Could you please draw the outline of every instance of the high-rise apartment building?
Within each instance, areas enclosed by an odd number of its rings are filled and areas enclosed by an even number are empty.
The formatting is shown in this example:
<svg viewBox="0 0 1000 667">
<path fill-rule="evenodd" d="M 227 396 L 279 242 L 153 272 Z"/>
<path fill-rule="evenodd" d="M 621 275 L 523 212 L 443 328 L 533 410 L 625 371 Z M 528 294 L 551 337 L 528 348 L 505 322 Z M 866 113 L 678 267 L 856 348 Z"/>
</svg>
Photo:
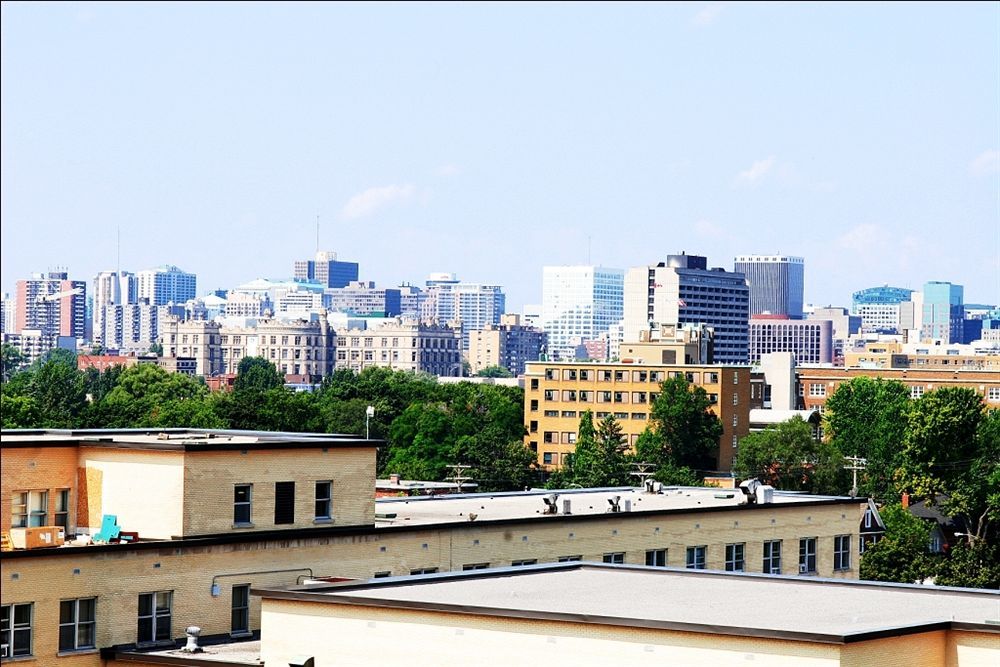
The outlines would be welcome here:
<svg viewBox="0 0 1000 667">
<path fill-rule="evenodd" d="M 329 288 L 325 290 L 323 298 L 324 305 L 328 310 L 347 313 L 353 315 L 375 315 L 385 317 L 393 317 L 401 314 L 401 297 L 399 289 L 389 288 L 379 288 L 373 281 L 355 281 L 342 288 Z"/>
<path fill-rule="evenodd" d="M 359 265 L 355 262 L 338 261 L 336 252 L 328 251 L 318 251 L 314 260 L 298 260 L 294 262 L 294 279 L 300 281 L 310 281 L 319 283 L 326 288 L 339 288 L 346 287 L 350 282 L 359 280 Z"/>
<path fill-rule="evenodd" d="M 430 275 L 426 282 L 426 297 L 422 304 L 421 318 L 443 322 L 461 321 L 462 331 L 462 348 L 467 351 L 469 343 L 469 333 L 489 325 L 499 324 L 501 315 L 505 314 L 505 296 L 501 286 L 476 283 L 463 283 L 452 273 L 439 273 Z"/>
<path fill-rule="evenodd" d="M 135 274 L 124 271 L 101 271 L 94 280 L 92 320 L 93 324 L 92 333 L 92 341 L 108 348 L 119 349 L 122 338 L 123 314 L 122 305 L 138 304 L 138 280 Z M 155 341 L 155 337 L 150 342 Z"/>
<path fill-rule="evenodd" d="M 548 336 L 549 359 L 575 360 L 577 348 L 585 341 L 595 339 L 622 319 L 624 270 L 620 269 L 588 265 L 543 267 L 542 305 L 541 324 Z"/>
<path fill-rule="evenodd" d="M 185 272 L 175 266 L 167 265 L 137 272 L 138 288 L 138 300 L 144 300 L 153 306 L 161 306 L 169 303 L 182 304 L 191 299 L 195 298 L 197 290 L 197 279 L 195 274 Z"/>
<path fill-rule="evenodd" d="M 2 314 L 0 314 L 0 333 L 15 333 L 16 325 L 16 300 L 7 293 L 2 294 L 2 302 L 0 302 L 0 307 L 2 307 Z"/>
<path fill-rule="evenodd" d="M 665 262 L 630 269 L 625 279 L 624 296 L 624 342 L 638 341 L 640 332 L 665 324 L 710 326 L 714 331 L 714 363 L 739 364 L 748 362 L 749 289 L 743 274 L 728 272 L 720 268 L 708 268 L 707 259 L 701 255 L 669 255 Z"/>
<path fill-rule="evenodd" d="M 766 313 L 786 316 L 798 320 L 803 314 L 804 282 L 804 259 L 800 257 L 777 255 L 745 255 L 736 257 L 734 271 L 745 275 L 749 288 L 749 307 L 751 315 Z"/>
<path fill-rule="evenodd" d="M 851 313 L 862 318 L 862 333 L 896 333 L 902 330 L 900 323 L 900 316 L 901 304 L 910 300 L 913 290 L 885 285 L 885 286 L 869 288 L 858 291 L 853 294 Z"/>
<path fill-rule="evenodd" d="M 931 281 L 924 284 L 923 295 L 922 317 L 920 329 L 922 340 L 942 340 L 947 343 L 961 342 L 963 335 L 964 310 L 963 305 L 963 286 L 947 282 Z"/>
<path fill-rule="evenodd" d="M 483 329 L 471 331 L 467 356 L 473 375 L 489 367 L 503 367 L 516 376 L 523 375 L 526 362 L 537 361 L 545 348 L 546 334 L 538 328 L 523 325 L 518 314 L 506 314 L 501 317 L 500 325 L 488 325 Z"/>
<path fill-rule="evenodd" d="M 782 315 L 771 315 L 764 314 L 751 317 L 749 322 L 750 362 L 755 365 L 760 362 L 762 355 L 778 352 L 793 352 L 795 361 L 800 364 L 832 363 L 833 359 L 833 322 L 829 320 L 810 319 L 804 320 L 794 320 Z"/>
<path fill-rule="evenodd" d="M 46 274 L 34 274 L 31 279 L 18 281 L 16 288 L 16 303 L 15 334 L 27 329 L 40 331 L 42 336 L 53 336 L 74 337 L 78 340 L 84 340 L 86 333 L 86 281 L 69 280 L 66 272 L 50 272 Z"/>
</svg>

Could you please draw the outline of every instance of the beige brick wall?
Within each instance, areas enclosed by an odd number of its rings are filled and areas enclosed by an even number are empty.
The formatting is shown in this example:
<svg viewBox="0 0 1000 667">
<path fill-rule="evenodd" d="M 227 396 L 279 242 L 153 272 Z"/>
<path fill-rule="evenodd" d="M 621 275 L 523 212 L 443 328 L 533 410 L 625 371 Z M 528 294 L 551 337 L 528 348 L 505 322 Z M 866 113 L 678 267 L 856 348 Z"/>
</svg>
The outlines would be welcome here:
<svg viewBox="0 0 1000 667">
<path fill-rule="evenodd" d="M 1000 661 L 1000 634 L 991 634 L 962 631 L 951 631 L 947 633 L 946 649 L 946 667 L 995 667 Z"/>
<path fill-rule="evenodd" d="M 879 667 L 946 667 L 945 650 L 949 631 L 942 630 L 898 637 L 880 639 L 845 645 L 842 649 L 841 667 L 869 667 L 875 665 Z M 1000 655 L 994 654 L 994 660 L 999 659 Z"/>
<path fill-rule="evenodd" d="M 494 566 L 508 566 L 515 558 L 552 562 L 561 556 L 580 555 L 586 560 L 600 561 L 604 553 L 625 551 L 627 563 L 644 564 L 645 549 L 668 548 L 668 566 L 683 566 L 686 546 L 708 545 L 707 567 L 723 570 L 726 543 L 746 542 L 747 571 L 761 572 L 762 540 L 783 539 L 785 564 L 797 563 L 799 536 L 818 536 L 818 575 L 857 578 L 857 568 L 835 574 L 832 570 L 833 535 L 851 534 L 856 546 L 861 504 L 812 507 L 773 506 L 766 509 L 736 510 L 696 515 L 606 515 L 597 520 L 569 520 L 556 516 L 549 521 L 516 525 L 459 524 L 452 528 L 417 529 L 338 537 L 310 537 L 241 544 L 194 547 L 165 543 L 162 548 L 96 553 L 82 549 L 70 556 L 40 556 L 0 559 L 2 603 L 31 602 L 35 604 L 35 655 L 42 661 L 54 658 L 57 648 L 58 608 L 60 599 L 97 596 L 98 647 L 133 642 L 136 638 L 138 594 L 163 590 L 174 590 L 172 635 L 180 638 L 186 625 L 199 625 L 206 634 L 222 634 L 230 631 L 231 591 L 234 584 L 265 586 L 295 583 L 306 570 L 265 574 L 248 574 L 252 572 L 312 568 L 312 575 L 367 578 L 384 571 L 403 576 L 415 569 L 438 567 L 441 571 L 460 570 L 464 564 L 488 562 Z M 251 598 L 251 628 L 260 628 L 259 599 Z M 213 576 L 221 588 L 221 596 L 211 596 Z"/>
<path fill-rule="evenodd" d="M 254 450 L 214 452 L 189 452 L 185 455 L 184 476 L 184 504 L 183 535 L 188 536 L 229 532 L 234 531 L 233 518 L 234 485 L 252 483 L 252 528 L 245 531 L 315 527 L 315 481 L 333 481 L 333 525 L 373 525 L 374 518 L 375 457 L 372 448 L 331 448 L 323 449 Z M 295 524 L 274 525 L 275 482 L 295 481 Z"/>
<path fill-rule="evenodd" d="M 729 664 L 757 664 L 778 667 L 829 667 L 839 664 L 839 645 L 738 637 L 578 623 L 325 604 L 268 599 L 263 615 L 261 659 L 268 665 L 286 665 L 293 656 L 314 656 L 316 667 L 390 665 L 430 666 L 451 665 L 513 665 L 542 664 L 548 667 L 606 667 L 610 665 L 683 665 L 687 667 L 716 667 Z"/>
<path fill-rule="evenodd" d="M 141 539 L 166 539 L 182 535 L 182 511 L 184 459 L 184 452 L 117 449 L 98 447 L 81 447 L 79 451 L 80 465 L 87 480 L 84 495 L 87 499 L 87 523 L 80 523 L 81 528 L 88 528 L 91 535 L 101 528 L 102 515 L 115 515 L 122 530 L 139 532 Z"/>
<path fill-rule="evenodd" d="M 58 448 L 3 448 L 2 453 L 0 484 L 0 530 L 9 531 L 11 527 L 12 494 L 16 492 L 35 490 L 45 490 L 49 492 L 48 501 L 49 523 L 51 523 L 56 506 L 56 491 L 62 489 L 71 489 L 71 509 L 72 507 L 77 474 L 77 452 L 75 447 L 60 447 Z M 70 524 L 74 526 L 75 518 L 71 511 Z"/>
</svg>

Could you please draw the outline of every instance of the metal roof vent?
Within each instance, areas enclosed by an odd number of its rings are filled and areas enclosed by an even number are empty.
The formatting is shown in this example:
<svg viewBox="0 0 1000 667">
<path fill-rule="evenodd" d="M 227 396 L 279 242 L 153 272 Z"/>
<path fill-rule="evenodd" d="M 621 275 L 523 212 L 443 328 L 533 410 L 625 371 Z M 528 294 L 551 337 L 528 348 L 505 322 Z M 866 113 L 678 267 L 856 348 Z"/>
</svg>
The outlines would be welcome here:
<svg viewBox="0 0 1000 667">
<path fill-rule="evenodd" d="M 616 496 L 607 499 L 610 506 L 608 511 L 612 513 L 617 513 L 621 511 L 620 502 L 622 496 Z"/>
<path fill-rule="evenodd" d="M 557 499 L 558 501 L 558 494 L 552 493 L 542 497 L 546 507 L 543 514 L 557 514 L 558 512 Z"/>
<path fill-rule="evenodd" d="M 180 650 L 187 653 L 199 653 L 204 651 L 198 644 L 198 639 L 201 632 L 201 628 L 197 626 L 190 626 L 185 629 L 187 640 L 187 644 Z"/>
</svg>

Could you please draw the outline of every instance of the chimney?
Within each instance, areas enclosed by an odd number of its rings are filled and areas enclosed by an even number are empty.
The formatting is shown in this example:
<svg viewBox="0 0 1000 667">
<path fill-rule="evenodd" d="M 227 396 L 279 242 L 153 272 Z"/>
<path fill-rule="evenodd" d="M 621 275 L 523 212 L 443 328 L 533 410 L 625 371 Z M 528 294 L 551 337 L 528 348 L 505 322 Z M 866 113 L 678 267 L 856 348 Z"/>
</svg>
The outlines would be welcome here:
<svg viewBox="0 0 1000 667">
<path fill-rule="evenodd" d="M 909 508 L 910 502 L 910 497 L 908 493 L 904 491 L 901 498 L 901 504 L 904 509 Z"/>
<path fill-rule="evenodd" d="M 400 481 L 400 474 L 396 473 L 391 473 L 389 476 L 389 480 L 390 484 L 395 485 L 399 485 Z"/>
</svg>

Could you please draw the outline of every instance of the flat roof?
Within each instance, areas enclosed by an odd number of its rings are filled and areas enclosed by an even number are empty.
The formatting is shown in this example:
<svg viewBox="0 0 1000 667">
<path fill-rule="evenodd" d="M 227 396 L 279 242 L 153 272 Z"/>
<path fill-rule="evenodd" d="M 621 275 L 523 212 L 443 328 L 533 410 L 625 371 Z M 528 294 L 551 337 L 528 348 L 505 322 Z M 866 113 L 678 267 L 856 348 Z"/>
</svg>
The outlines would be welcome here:
<svg viewBox="0 0 1000 667">
<path fill-rule="evenodd" d="M 343 447 L 379 447 L 385 443 L 380 440 L 366 439 L 356 435 L 183 428 L 140 429 L 17 429 L 0 431 L 0 448 L 53 447 L 79 446 L 172 451 L 216 451 L 254 449 L 289 449 Z"/>
<path fill-rule="evenodd" d="M 1000 591 L 993 591 L 794 576 L 765 575 L 593 563 L 564 563 L 372 580 L 363 583 L 253 590 L 264 598 L 550 620 L 831 643 L 846 643 L 953 627 L 1000 634 Z"/>
<path fill-rule="evenodd" d="M 535 490 L 499 493 L 456 494 L 399 498 L 376 499 L 376 527 L 428 525 L 477 521 L 515 520 L 607 516 L 612 508 L 611 500 L 617 498 L 621 516 L 655 512 L 685 512 L 815 504 L 864 503 L 867 499 L 842 496 L 824 496 L 774 491 L 772 503 L 761 505 L 746 505 L 742 490 L 713 487 L 664 487 L 660 493 L 647 492 L 640 488 L 626 487 L 612 487 L 599 489 Z M 547 514 L 545 498 L 554 496 L 558 514 Z M 564 503 L 569 500 L 571 515 L 564 514 Z"/>
<path fill-rule="evenodd" d="M 145 664 L 179 664 L 191 666 L 206 665 L 213 667 L 222 667 L 230 665 L 261 665 L 260 652 L 261 641 L 257 640 L 231 640 L 227 642 L 201 645 L 202 651 L 197 653 L 188 653 L 176 647 L 149 651 L 121 650 L 115 652 L 114 659 L 123 662 L 137 662 Z"/>
</svg>

